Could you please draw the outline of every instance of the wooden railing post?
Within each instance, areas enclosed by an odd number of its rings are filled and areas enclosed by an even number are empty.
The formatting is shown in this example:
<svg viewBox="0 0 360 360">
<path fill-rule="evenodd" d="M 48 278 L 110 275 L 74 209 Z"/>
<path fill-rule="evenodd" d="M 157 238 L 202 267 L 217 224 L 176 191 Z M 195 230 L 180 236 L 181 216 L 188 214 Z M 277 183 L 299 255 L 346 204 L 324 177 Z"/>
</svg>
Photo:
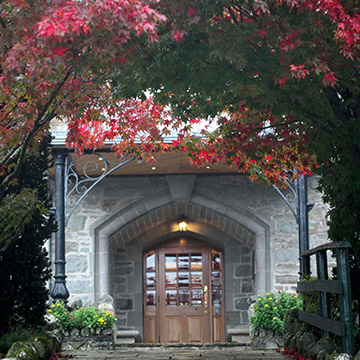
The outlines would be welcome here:
<svg viewBox="0 0 360 360">
<path fill-rule="evenodd" d="M 304 258 L 309 257 L 316 254 L 317 270 L 318 279 L 310 281 L 300 281 L 297 285 L 297 291 L 306 293 L 313 292 L 319 292 L 320 308 L 320 315 L 312 313 L 303 310 L 299 310 L 298 315 L 299 320 L 305 322 L 322 330 L 322 336 L 331 333 L 342 337 L 342 351 L 353 356 L 355 351 L 354 340 L 354 334 L 352 312 L 352 306 L 350 276 L 349 255 L 349 249 L 352 245 L 348 242 L 335 242 L 324 244 L 309 250 L 300 255 Z M 326 251 L 335 251 L 337 262 L 337 280 L 329 280 L 328 275 Z M 330 314 L 329 293 L 338 294 L 339 298 L 340 312 L 341 320 L 334 320 L 330 318 Z"/>
<path fill-rule="evenodd" d="M 328 280 L 327 258 L 326 251 L 318 251 L 316 253 L 317 275 L 318 279 L 321 280 Z M 326 318 L 330 318 L 329 303 L 329 296 L 327 292 L 319 292 L 320 311 L 320 315 Z M 323 330 L 321 330 L 322 337 L 323 336 L 329 336 L 329 331 Z"/>
<path fill-rule="evenodd" d="M 336 248 L 337 264 L 337 271 L 338 279 L 342 282 L 343 286 L 343 290 L 340 296 L 340 308 L 341 320 L 345 326 L 345 335 L 343 338 L 342 345 L 343 351 L 349 354 L 354 355 L 355 350 L 354 347 L 354 338 L 352 314 L 352 301 L 350 283 L 349 255 L 348 248 Z"/>
</svg>

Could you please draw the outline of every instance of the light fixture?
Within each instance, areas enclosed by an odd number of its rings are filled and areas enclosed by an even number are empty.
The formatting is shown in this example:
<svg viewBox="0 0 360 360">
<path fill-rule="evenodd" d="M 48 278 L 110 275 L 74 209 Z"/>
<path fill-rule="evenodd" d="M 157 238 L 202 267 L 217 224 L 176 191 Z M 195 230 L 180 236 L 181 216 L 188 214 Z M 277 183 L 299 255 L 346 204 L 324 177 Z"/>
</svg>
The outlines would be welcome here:
<svg viewBox="0 0 360 360">
<path fill-rule="evenodd" d="M 180 221 L 178 225 L 179 225 L 179 229 L 181 232 L 185 232 L 187 229 L 187 222 L 185 220 L 181 220 L 183 221 Z"/>
<path fill-rule="evenodd" d="M 210 168 L 209 164 L 207 167 L 206 165 L 206 169 L 210 169 Z"/>
<path fill-rule="evenodd" d="M 155 170 L 156 170 L 156 167 L 154 166 L 150 169 Z"/>
</svg>

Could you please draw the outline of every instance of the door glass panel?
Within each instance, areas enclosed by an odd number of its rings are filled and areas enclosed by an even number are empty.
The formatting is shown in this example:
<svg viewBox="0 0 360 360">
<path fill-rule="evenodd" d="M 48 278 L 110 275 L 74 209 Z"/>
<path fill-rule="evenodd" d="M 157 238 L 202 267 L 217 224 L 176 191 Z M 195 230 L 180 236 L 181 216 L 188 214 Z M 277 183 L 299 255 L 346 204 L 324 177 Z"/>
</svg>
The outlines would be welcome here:
<svg viewBox="0 0 360 360">
<path fill-rule="evenodd" d="M 166 288 L 176 288 L 177 286 L 177 273 L 175 272 L 166 272 L 165 278 L 166 284 Z"/>
<path fill-rule="evenodd" d="M 213 287 L 221 287 L 221 272 L 215 271 L 213 271 L 212 274 L 212 283 Z"/>
<path fill-rule="evenodd" d="M 178 258 L 178 270 L 189 270 L 189 255 L 179 255 Z"/>
<path fill-rule="evenodd" d="M 212 270 L 220 270 L 221 268 L 221 254 L 217 251 L 212 250 Z"/>
<path fill-rule="evenodd" d="M 213 306 L 215 301 L 218 301 L 221 306 L 222 302 L 222 291 L 217 289 L 216 289 L 212 291 L 212 300 Z"/>
<path fill-rule="evenodd" d="M 149 306 L 155 306 L 156 304 L 156 291 L 154 290 L 147 290 L 146 293 L 146 305 Z"/>
<path fill-rule="evenodd" d="M 191 287 L 202 287 L 202 272 L 196 272 L 192 271 L 191 274 Z"/>
<path fill-rule="evenodd" d="M 146 287 L 149 288 L 154 288 L 155 286 L 156 280 L 155 276 L 155 272 L 147 272 L 146 275 Z"/>
<path fill-rule="evenodd" d="M 168 271 L 175 271 L 177 270 L 176 263 L 176 255 L 166 255 L 165 258 L 165 269 Z"/>
<path fill-rule="evenodd" d="M 151 251 L 146 257 L 146 271 L 155 271 L 155 252 Z"/>
<path fill-rule="evenodd" d="M 202 289 L 195 289 L 197 290 L 192 290 L 192 305 L 202 305 L 203 293 Z"/>
<path fill-rule="evenodd" d="M 189 305 L 190 303 L 190 291 L 188 290 L 179 290 L 179 304 L 182 305 Z"/>
<path fill-rule="evenodd" d="M 146 306 L 156 306 L 156 261 L 155 252 L 156 251 L 152 250 L 145 255 L 145 276 L 144 283 L 145 281 L 144 288 L 146 289 L 145 294 L 145 302 Z"/>
<path fill-rule="evenodd" d="M 191 270 L 198 270 L 196 271 L 202 270 L 202 255 L 200 254 L 191 254 Z"/>
<path fill-rule="evenodd" d="M 189 273 L 187 272 L 179 272 L 178 276 L 179 282 L 179 287 L 189 287 Z"/>
<path fill-rule="evenodd" d="M 220 314 L 220 310 L 221 311 L 219 307 L 222 303 L 222 268 L 223 270 L 221 253 L 220 252 L 213 249 L 212 248 L 211 255 L 211 262 L 212 270 L 211 274 L 212 288 L 212 304 L 215 308 L 215 313 Z"/>
<path fill-rule="evenodd" d="M 175 290 L 166 290 L 165 294 L 166 298 L 166 305 L 177 305 L 177 291 Z"/>
</svg>

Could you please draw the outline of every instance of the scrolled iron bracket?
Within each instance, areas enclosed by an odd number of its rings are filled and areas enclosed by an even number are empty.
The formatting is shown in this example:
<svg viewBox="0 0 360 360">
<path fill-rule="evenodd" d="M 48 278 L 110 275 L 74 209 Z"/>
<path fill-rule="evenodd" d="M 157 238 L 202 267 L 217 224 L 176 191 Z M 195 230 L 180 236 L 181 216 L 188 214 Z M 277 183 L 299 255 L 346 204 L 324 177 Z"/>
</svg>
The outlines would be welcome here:
<svg viewBox="0 0 360 360">
<path fill-rule="evenodd" d="M 92 160 L 86 162 L 83 166 L 83 175 L 79 176 L 75 170 L 76 162 L 79 158 L 75 157 L 70 163 L 67 157 L 66 159 L 65 170 L 65 224 L 66 227 L 70 218 L 80 203 L 96 185 L 109 175 L 121 167 L 134 160 L 135 156 L 128 157 L 127 154 L 120 163 L 115 163 L 109 160 L 103 154 L 95 153 L 81 155 L 84 156 L 97 156 L 99 161 L 102 162 L 102 167 L 99 166 L 99 162 Z M 102 172 L 99 176 L 93 173 L 98 172 L 100 168 Z"/>
<path fill-rule="evenodd" d="M 298 201 L 298 194 L 296 190 L 296 187 L 295 180 L 292 176 L 290 180 L 284 179 L 283 179 L 289 189 L 290 189 L 291 193 L 287 192 L 286 194 L 278 187 L 274 184 L 272 186 L 277 192 L 288 206 L 295 218 L 297 223 L 299 223 L 299 218 L 297 209 L 296 208 L 295 210 L 291 203 L 295 201 L 296 205 Z"/>
</svg>

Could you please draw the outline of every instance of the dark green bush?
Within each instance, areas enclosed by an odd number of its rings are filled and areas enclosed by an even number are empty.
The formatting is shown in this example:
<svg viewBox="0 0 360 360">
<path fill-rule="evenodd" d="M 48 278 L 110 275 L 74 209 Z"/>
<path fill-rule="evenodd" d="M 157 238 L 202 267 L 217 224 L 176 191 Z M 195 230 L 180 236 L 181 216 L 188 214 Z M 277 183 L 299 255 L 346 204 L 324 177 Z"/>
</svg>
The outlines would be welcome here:
<svg viewBox="0 0 360 360">
<path fill-rule="evenodd" d="M 14 343 L 19 341 L 23 342 L 28 340 L 33 336 L 42 332 L 39 330 L 41 329 L 34 331 L 27 329 L 18 327 L 0 337 L 0 353 L 2 353 L 6 354 L 12 345 Z"/>
<path fill-rule="evenodd" d="M 36 327 L 42 322 L 46 309 L 46 303 L 48 299 L 48 291 L 46 285 L 51 275 L 47 253 L 44 247 L 45 241 L 50 238 L 52 234 L 56 229 L 54 215 L 43 212 L 43 208 L 49 209 L 52 205 L 49 193 L 48 182 L 46 177 L 49 161 L 49 150 L 50 138 L 48 137 L 39 144 L 39 152 L 37 156 L 33 155 L 26 158 L 24 167 L 19 179 L 19 183 L 14 185 L 10 191 L 15 192 L 23 188 L 36 189 L 40 206 L 35 211 L 30 223 L 26 225 L 23 231 L 0 256 L 0 272 L 1 276 L 0 287 L 0 336 L 19 326 L 30 328 Z"/>
</svg>

